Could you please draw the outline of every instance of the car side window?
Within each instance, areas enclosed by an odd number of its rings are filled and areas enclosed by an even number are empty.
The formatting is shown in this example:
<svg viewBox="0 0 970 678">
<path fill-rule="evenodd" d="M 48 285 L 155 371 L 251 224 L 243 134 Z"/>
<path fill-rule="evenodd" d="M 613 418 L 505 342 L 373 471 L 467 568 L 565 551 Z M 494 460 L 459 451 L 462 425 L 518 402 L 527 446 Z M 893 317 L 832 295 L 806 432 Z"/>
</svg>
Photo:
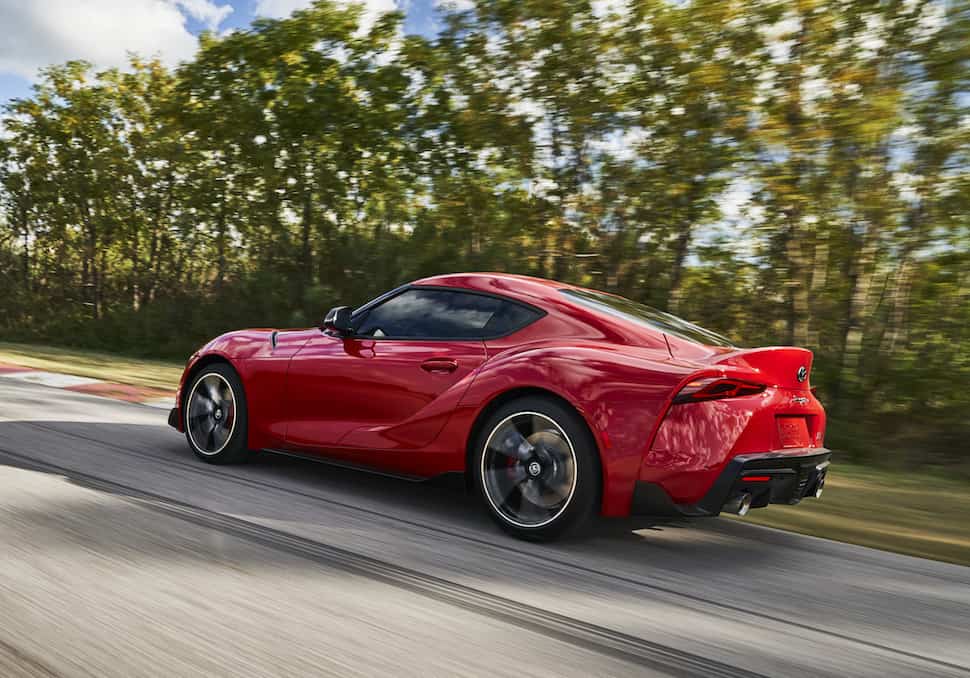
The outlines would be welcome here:
<svg viewBox="0 0 970 678">
<path fill-rule="evenodd" d="M 357 325 L 356 334 L 361 336 L 401 338 L 476 339 L 504 334 L 537 317 L 539 313 L 524 306 L 485 295 L 438 289 L 421 290 L 411 288 L 393 297 L 366 312 Z"/>
</svg>

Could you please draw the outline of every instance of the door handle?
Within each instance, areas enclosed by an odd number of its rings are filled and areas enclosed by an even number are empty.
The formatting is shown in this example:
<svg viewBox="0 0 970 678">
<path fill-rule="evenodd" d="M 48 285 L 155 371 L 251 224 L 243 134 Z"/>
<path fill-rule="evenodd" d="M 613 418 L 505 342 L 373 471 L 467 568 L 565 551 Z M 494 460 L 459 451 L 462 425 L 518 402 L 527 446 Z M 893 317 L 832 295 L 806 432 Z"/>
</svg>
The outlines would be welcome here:
<svg viewBox="0 0 970 678">
<path fill-rule="evenodd" d="M 422 369 L 430 373 L 449 373 L 453 372 L 457 369 L 458 365 L 457 361 L 451 359 L 437 358 L 433 358 L 425 361 L 420 365 Z"/>
</svg>

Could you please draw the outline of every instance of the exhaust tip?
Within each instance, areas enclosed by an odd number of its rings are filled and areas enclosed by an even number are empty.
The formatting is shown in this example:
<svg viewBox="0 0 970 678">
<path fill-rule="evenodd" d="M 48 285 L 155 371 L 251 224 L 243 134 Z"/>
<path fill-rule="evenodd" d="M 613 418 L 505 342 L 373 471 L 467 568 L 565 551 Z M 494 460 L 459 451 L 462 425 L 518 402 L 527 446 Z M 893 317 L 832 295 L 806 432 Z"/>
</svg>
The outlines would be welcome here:
<svg viewBox="0 0 970 678">
<path fill-rule="evenodd" d="M 747 514 L 751 507 L 752 499 L 752 495 L 746 492 L 742 492 L 725 503 L 722 510 L 726 512 L 733 513 L 743 517 Z"/>
<path fill-rule="evenodd" d="M 810 492 L 816 499 L 821 497 L 827 476 L 827 470 L 830 464 L 829 460 L 815 466 L 817 474 L 817 478 L 814 486 Z"/>
<path fill-rule="evenodd" d="M 818 481 L 816 486 L 814 495 L 817 499 L 822 496 L 825 483 L 825 475 L 823 474 Z"/>
</svg>

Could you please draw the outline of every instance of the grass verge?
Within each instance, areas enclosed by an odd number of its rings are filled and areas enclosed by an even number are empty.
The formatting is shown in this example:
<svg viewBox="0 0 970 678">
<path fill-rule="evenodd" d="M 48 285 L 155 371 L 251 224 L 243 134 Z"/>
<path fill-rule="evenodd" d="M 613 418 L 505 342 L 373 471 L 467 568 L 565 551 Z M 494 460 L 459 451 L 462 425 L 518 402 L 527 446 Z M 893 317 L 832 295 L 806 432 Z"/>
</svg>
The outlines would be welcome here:
<svg viewBox="0 0 970 678">
<path fill-rule="evenodd" d="M 970 484 L 965 480 L 942 477 L 937 474 L 891 471 L 841 462 L 835 455 L 822 500 L 807 500 L 794 507 L 773 505 L 763 510 L 754 510 L 743 520 L 780 529 L 917 556 L 970 565 Z M 144 360 L 85 350 L 0 342 L 0 361 L 45 370 L 95 378 L 120 383 L 175 390 L 183 365 L 171 362 Z"/>
<path fill-rule="evenodd" d="M 911 555 L 970 566 L 970 482 L 927 473 L 891 471 L 841 462 L 835 454 L 822 499 L 806 500 L 796 506 L 771 505 L 765 509 L 754 510 L 741 520 L 790 531 Z"/>
<path fill-rule="evenodd" d="M 13 364 L 36 369 L 104 380 L 118 383 L 157 388 L 174 391 L 177 387 L 183 367 L 180 363 L 132 358 L 111 354 L 79 349 L 0 342 L 0 362 Z"/>
</svg>

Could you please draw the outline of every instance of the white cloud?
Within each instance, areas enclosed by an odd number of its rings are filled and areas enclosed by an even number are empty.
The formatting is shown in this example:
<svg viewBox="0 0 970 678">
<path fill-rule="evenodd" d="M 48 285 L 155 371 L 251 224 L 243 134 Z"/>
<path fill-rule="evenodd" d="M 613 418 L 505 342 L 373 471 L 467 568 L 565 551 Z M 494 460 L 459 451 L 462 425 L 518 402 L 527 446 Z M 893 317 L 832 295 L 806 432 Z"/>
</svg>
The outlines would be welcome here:
<svg viewBox="0 0 970 678">
<path fill-rule="evenodd" d="M 71 0 L 32 0 L 26 3 L 15 0 L 0 0 L 0 24 L 3 28 L 3 38 L 0 42 L 0 73 L 14 74 L 33 80 L 39 68 L 75 59 L 89 60 L 101 68 L 126 66 L 128 51 L 145 56 L 159 55 L 168 65 L 191 58 L 197 49 L 197 39 L 186 27 L 188 16 L 214 30 L 232 10 L 232 6 L 213 0 Z"/>
<path fill-rule="evenodd" d="M 475 4 L 474 0 L 436 0 L 434 5 L 441 10 L 461 12 L 471 10 L 475 8 Z"/>
<path fill-rule="evenodd" d="M 287 17 L 295 11 L 299 9 L 303 9 L 307 7 L 311 4 L 311 0 L 258 0 L 255 10 L 255 15 L 270 18 L 282 18 Z"/>
<path fill-rule="evenodd" d="M 176 0 L 176 4 L 181 7 L 183 11 L 193 18 L 202 23 L 210 30 L 216 30 L 219 26 L 233 11 L 233 7 L 229 4 L 219 5 L 209 0 Z"/>
</svg>

